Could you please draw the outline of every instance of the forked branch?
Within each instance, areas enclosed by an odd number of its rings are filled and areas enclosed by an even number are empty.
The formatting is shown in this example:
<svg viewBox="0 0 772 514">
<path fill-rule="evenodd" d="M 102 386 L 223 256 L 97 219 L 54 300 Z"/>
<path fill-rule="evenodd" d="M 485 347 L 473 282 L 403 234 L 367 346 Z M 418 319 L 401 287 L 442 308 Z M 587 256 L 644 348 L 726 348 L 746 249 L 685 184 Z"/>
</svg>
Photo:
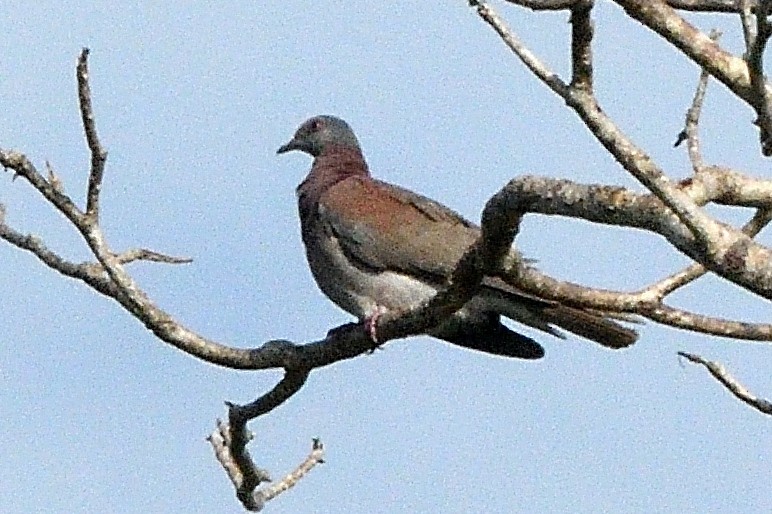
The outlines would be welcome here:
<svg viewBox="0 0 772 514">
<path fill-rule="evenodd" d="M 663 324 L 698 332 L 749 340 L 772 341 L 772 324 L 743 322 L 706 316 L 665 305 L 665 297 L 711 271 L 768 300 L 772 298 L 772 251 L 752 240 L 772 219 L 772 181 L 752 178 L 735 171 L 703 163 L 697 126 L 710 74 L 714 76 L 757 110 L 764 155 L 772 153 L 772 118 L 769 114 L 770 90 L 763 75 L 762 56 L 772 30 L 767 19 L 772 2 L 701 2 L 617 1 L 629 14 L 667 39 L 703 67 L 692 105 L 687 113 L 685 127 L 676 140 L 676 147 L 686 139 L 694 176 L 679 182 L 671 181 L 652 159 L 626 136 L 602 110 L 592 90 L 591 13 L 592 1 L 508 1 L 535 10 L 570 10 L 572 27 L 572 81 L 566 84 L 511 31 L 500 16 L 485 2 L 470 2 L 480 17 L 489 25 L 528 69 L 574 110 L 597 139 L 627 171 L 652 193 L 644 196 L 622 188 L 578 185 L 569 181 L 529 177 L 515 178 L 488 203 L 485 211 L 517 213 L 509 218 L 501 217 L 501 223 L 516 227 L 522 216 L 529 212 L 585 219 L 593 222 L 642 229 L 662 235 L 677 249 L 692 259 L 695 263 L 635 293 L 592 289 L 552 279 L 531 268 L 516 268 L 510 274 L 511 283 L 535 294 L 570 305 L 604 311 L 634 313 Z M 698 10 L 723 10 L 741 13 L 747 48 L 745 62 L 723 51 L 717 44 L 718 32 L 704 36 L 676 13 L 675 8 Z M 739 230 L 710 217 L 702 207 L 709 203 L 756 208 L 754 216 Z M 708 368 L 718 378 L 715 366 Z"/>
<path fill-rule="evenodd" d="M 256 489 L 268 476 L 255 465 L 245 448 L 249 439 L 246 425 L 248 421 L 273 410 L 299 391 L 311 370 L 372 351 L 373 343 L 368 334 L 358 325 L 350 324 L 331 330 L 326 339 L 302 345 L 283 340 L 274 340 L 252 349 L 235 348 L 207 339 L 184 326 L 154 303 L 125 269 L 123 265 L 140 260 L 169 263 L 182 263 L 191 261 L 144 249 L 136 249 L 116 254 L 111 250 L 99 222 L 100 193 L 104 177 L 107 154 L 100 142 L 96 128 L 89 81 L 88 49 L 83 49 L 76 66 L 79 101 L 84 130 L 91 157 L 85 210 L 81 210 L 65 190 L 49 165 L 46 178 L 23 153 L 0 148 L 0 165 L 25 180 L 69 220 L 79 232 L 95 257 L 97 262 L 71 263 L 48 248 L 40 238 L 19 233 L 9 226 L 0 212 L 0 238 L 21 249 L 30 252 L 51 269 L 79 280 L 117 302 L 163 341 L 199 359 L 233 369 L 256 369 L 284 368 L 286 375 L 271 391 L 246 406 L 229 403 L 229 424 L 218 423 L 218 428 L 209 438 L 219 460 L 236 487 L 239 499 L 249 508 L 256 508 L 293 485 L 321 460 L 322 446 L 316 441 L 311 454 L 298 469 L 276 485 L 266 489 Z M 471 298 L 485 273 L 500 266 L 499 262 L 508 251 L 515 233 L 496 233 L 495 237 L 484 237 L 466 253 L 446 289 L 425 305 L 409 311 L 385 313 L 379 320 L 379 339 L 383 342 L 425 332 L 456 311 Z M 485 234 L 492 232 L 491 227 L 482 227 Z"/>
<path fill-rule="evenodd" d="M 736 171 L 703 164 L 695 131 L 708 71 L 716 77 L 723 65 L 708 66 L 693 104 L 693 125 L 685 128 L 695 173 L 690 180 L 671 181 L 649 156 L 632 142 L 604 113 L 593 93 L 592 25 L 592 0 L 511 2 L 535 9 L 570 9 L 572 26 L 572 75 L 569 83 L 559 77 L 521 43 L 490 7 L 474 1 L 479 16 L 489 24 L 527 67 L 578 114 L 598 140 L 652 194 L 638 194 L 627 189 L 524 176 L 510 182 L 487 203 L 482 222 L 482 236 L 463 256 L 446 288 L 421 307 L 403 312 L 391 311 L 379 317 L 379 339 L 383 342 L 426 332 L 454 313 L 474 295 L 483 276 L 504 270 L 512 283 L 541 297 L 605 313 L 638 315 L 673 327 L 749 340 L 772 341 L 772 325 L 711 318 L 665 305 L 664 297 L 710 271 L 728 279 L 765 298 L 772 298 L 772 252 L 752 239 L 770 220 L 772 209 L 772 181 L 754 179 Z M 22 153 L 0 148 L 0 164 L 30 184 L 76 228 L 95 257 L 95 262 L 75 263 L 62 258 L 38 237 L 21 234 L 9 226 L 0 210 L 0 238 L 32 254 L 51 269 L 78 280 L 120 304 L 163 341 L 199 359 L 233 369 L 284 369 L 284 378 L 271 390 L 245 406 L 229 403 L 228 423 L 218 422 L 217 428 L 208 438 L 241 503 L 250 510 L 260 510 L 267 501 L 291 487 L 323 459 L 323 447 L 316 439 L 310 454 L 297 469 L 278 483 L 265 487 L 270 475 L 255 464 L 246 447 L 252 437 L 247 428 L 248 422 L 275 409 L 300 390 L 313 370 L 372 351 L 373 343 L 361 326 L 352 324 L 332 329 L 324 339 L 306 344 L 274 339 L 252 349 L 224 345 L 193 332 L 155 304 L 124 267 L 138 260 L 178 264 L 191 261 L 142 248 L 119 252 L 112 251 L 100 226 L 100 195 L 108 156 L 97 134 L 89 77 L 88 50 L 84 49 L 77 62 L 76 73 L 82 123 L 91 160 L 83 209 L 67 193 L 49 164 L 45 175 Z M 664 236 L 674 247 L 694 260 L 695 264 L 638 292 L 606 291 L 555 280 L 521 263 L 506 260 L 523 216 L 529 212 L 567 216 L 599 223 L 638 228 Z M 708 217 L 702 207 L 709 203 L 754 207 L 756 214 L 741 230 Z M 766 94 L 766 86 L 727 76 L 746 100 Z M 696 7 L 697 2 L 654 2 L 653 10 Z M 764 47 L 757 36 L 751 49 L 763 54 Z M 753 55 L 750 51 L 747 67 L 754 68 Z M 760 25 L 756 29 L 764 35 L 766 29 Z"/>
</svg>

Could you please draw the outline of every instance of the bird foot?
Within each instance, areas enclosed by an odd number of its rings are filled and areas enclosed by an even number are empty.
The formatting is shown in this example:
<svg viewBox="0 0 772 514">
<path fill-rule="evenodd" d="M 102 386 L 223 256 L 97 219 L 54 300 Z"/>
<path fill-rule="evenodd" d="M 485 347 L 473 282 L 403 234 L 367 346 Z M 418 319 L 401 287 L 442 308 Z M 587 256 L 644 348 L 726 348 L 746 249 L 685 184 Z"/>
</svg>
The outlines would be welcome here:
<svg viewBox="0 0 772 514">
<path fill-rule="evenodd" d="M 377 322 L 380 316 L 386 313 L 387 309 L 382 306 L 376 306 L 373 310 L 363 321 L 363 325 L 365 330 L 374 344 L 374 346 L 371 353 L 381 346 L 377 336 Z"/>
</svg>

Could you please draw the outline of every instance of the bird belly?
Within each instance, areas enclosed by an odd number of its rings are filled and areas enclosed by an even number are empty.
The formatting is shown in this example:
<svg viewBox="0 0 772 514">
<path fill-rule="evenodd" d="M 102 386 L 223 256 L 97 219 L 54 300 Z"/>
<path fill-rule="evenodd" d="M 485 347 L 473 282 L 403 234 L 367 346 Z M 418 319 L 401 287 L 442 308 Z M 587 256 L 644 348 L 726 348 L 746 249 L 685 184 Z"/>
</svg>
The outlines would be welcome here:
<svg viewBox="0 0 772 514">
<path fill-rule="evenodd" d="M 313 275 L 322 292 L 340 307 L 360 319 L 368 317 L 378 308 L 384 308 L 391 310 L 411 308 L 429 299 L 436 294 L 437 289 L 419 280 L 398 272 L 374 270 L 359 267 L 352 263 L 344 253 L 334 238 L 317 238 L 306 242 L 307 258 Z"/>
</svg>

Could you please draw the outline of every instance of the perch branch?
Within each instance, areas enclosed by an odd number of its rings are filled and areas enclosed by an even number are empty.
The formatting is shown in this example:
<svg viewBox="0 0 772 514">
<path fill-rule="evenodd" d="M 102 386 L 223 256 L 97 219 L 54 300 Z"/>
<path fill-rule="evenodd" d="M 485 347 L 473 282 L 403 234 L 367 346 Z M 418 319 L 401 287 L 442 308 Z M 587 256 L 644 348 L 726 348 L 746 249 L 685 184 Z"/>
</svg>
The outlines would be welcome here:
<svg viewBox="0 0 772 514">
<path fill-rule="evenodd" d="M 36 238 L 19 234 L 4 223 L 0 224 L 0 234 L 11 244 L 31 252 L 51 268 L 78 279 L 119 303 L 160 339 L 202 360 L 235 369 L 285 368 L 285 377 L 276 387 L 251 404 L 241 406 L 230 404 L 228 436 L 213 434 L 210 438 L 217 454 L 224 467 L 237 487 L 239 497 L 245 505 L 255 507 L 290 487 L 321 460 L 321 445 L 316 442 L 311 457 L 286 479 L 254 496 L 254 490 L 268 475 L 255 466 L 246 450 L 248 421 L 277 407 L 301 388 L 311 370 L 371 351 L 372 343 L 368 334 L 361 326 L 350 324 L 331 331 L 324 340 L 302 345 L 282 340 L 269 341 L 254 349 L 232 348 L 206 339 L 183 326 L 154 304 L 122 266 L 137 259 L 176 263 L 189 261 L 142 249 L 132 250 L 119 254 L 112 252 L 99 225 L 99 200 L 106 156 L 95 127 L 88 72 L 88 49 L 83 49 L 77 64 L 78 91 L 85 134 L 92 160 L 87 191 L 86 212 L 81 211 L 64 190 L 51 169 L 46 180 L 24 154 L 0 149 L 0 164 L 28 182 L 75 225 L 99 263 L 75 264 L 60 258 Z M 391 311 L 380 318 L 379 335 L 382 342 L 426 332 L 463 306 L 474 295 L 485 272 L 500 267 L 500 262 L 508 252 L 514 236 L 514 230 L 500 231 L 484 221 L 481 238 L 465 254 L 453 274 L 447 288 L 422 306 L 403 312 Z"/>
</svg>

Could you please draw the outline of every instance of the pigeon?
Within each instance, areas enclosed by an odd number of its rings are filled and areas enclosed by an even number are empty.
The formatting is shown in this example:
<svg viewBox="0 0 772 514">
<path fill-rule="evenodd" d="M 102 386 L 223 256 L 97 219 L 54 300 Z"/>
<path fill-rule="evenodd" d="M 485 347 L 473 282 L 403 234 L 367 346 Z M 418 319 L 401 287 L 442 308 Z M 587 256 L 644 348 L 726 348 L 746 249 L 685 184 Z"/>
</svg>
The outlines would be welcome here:
<svg viewBox="0 0 772 514">
<path fill-rule="evenodd" d="M 375 179 L 371 176 L 357 137 L 346 122 L 336 116 L 320 115 L 307 120 L 297 130 L 291 140 L 278 149 L 277 154 L 300 150 L 314 158 L 311 170 L 297 189 L 301 234 L 312 275 L 321 291 L 342 309 L 357 317 L 377 344 L 377 319 L 383 312 L 415 307 L 430 299 L 447 285 L 454 268 L 465 252 L 480 236 L 480 228 L 446 206 L 404 188 Z M 634 343 L 639 334 L 600 313 L 569 307 L 525 293 L 497 276 L 486 276 L 475 296 L 451 317 L 429 331 L 429 335 L 459 346 L 501 356 L 536 360 L 544 356 L 544 348 L 532 338 L 512 330 L 502 323 L 502 317 L 565 339 L 558 327 L 613 349 L 624 348 Z M 513 247 L 512 257 L 521 258 Z"/>
</svg>

